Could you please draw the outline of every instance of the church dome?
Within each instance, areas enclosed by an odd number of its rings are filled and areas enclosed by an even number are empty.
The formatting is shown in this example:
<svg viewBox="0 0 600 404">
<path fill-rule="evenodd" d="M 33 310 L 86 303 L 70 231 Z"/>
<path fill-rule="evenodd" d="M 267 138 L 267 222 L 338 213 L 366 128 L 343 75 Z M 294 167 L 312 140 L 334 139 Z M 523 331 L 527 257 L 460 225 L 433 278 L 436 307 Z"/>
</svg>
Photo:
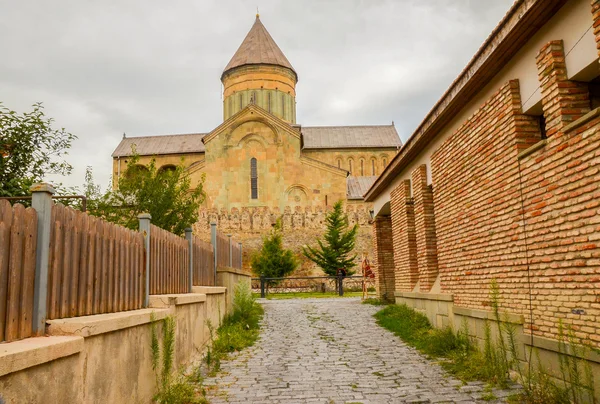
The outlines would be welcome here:
<svg viewBox="0 0 600 404">
<path fill-rule="evenodd" d="M 238 49 L 223 71 L 221 78 L 224 87 L 223 94 L 224 121 L 251 103 L 255 104 L 287 122 L 295 123 L 296 115 L 295 86 L 298 80 L 297 74 L 293 67 L 264 26 L 257 13 L 255 22 Z"/>
</svg>

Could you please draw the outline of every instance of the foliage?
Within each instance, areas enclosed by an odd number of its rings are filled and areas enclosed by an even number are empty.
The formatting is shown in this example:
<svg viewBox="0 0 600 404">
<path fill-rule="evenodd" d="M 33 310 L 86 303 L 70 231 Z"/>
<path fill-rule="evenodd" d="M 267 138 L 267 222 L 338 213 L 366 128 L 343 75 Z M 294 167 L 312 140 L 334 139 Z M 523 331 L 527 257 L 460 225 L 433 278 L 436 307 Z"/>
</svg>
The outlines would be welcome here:
<svg viewBox="0 0 600 404">
<path fill-rule="evenodd" d="M 342 268 L 346 270 L 348 275 L 352 275 L 354 272 L 350 270 L 356 265 L 355 260 L 357 255 L 351 255 L 355 245 L 358 228 L 357 223 L 350 229 L 347 215 L 343 211 L 343 201 L 337 201 L 333 207 L 333 211 L 327 214 L 325 221 L 327 227 L 324 237 L 324 241 L 317 239 L 318 248 L 309 246 L 303 247 L 303 252 L 306 257 L 317 264 L 328 275 L 333 276 L 337 275 L 338 269 Z"/>
<path fill-rule="evenodd" d="M 222 359 L 226 357 L 228 353 L 239 351 L 254 344 L 258 338 L 260 325 L 260 320 L 264 312 L 262 306 L 256 301 L 252 295 L 248 284 L 240 283 L 236 286 L 234 298 L 233 311 L 223 319 L 221 326 L 216 331 L 216 339 L 215 337 L 214 327 L 208 320 L 207 322 L 210 332 L 211 343 L 204 358 L 211 374 L 216 373 L 220 368 L 220 363 Z"/>
<path fill-rule="evenodd" d="M 178 235 L 183 235 L 186 228 L 198 220 L 198 210 L 205 197 L 201 183 L 192 191 L 191 186 L 191 180 L 186 174 L 183 162 L 173 170 L 161 170 L 156 167 L 156 162 L 153 158 L 147 166 L 139 164 L 140 157 L 135 155 L 128 160 L 126 169 L 119 180 L 117 189 L 107 191 L 105 195 L 90 203 L 90 212 L 96 216 L 102 217 L 109 221 L 120 224 L 131 229 L 138 229 L 138 214 L 143 213 L 150 213 L 153 224 Z M 86 178 L 85 192 L 96 196 L 97 189 L 93 182 L 89 169 Z"/>
<path fill-rule="evenodd" d="M 59 129 L 53 128 L 53 119 L 45 116 L 42 104 L 38 103 L 34 104 L 32 112 L 26 112 L 21 115 L 7 108 L 0 102 L 0 196 L 21 196 L 30 195 L 29 189 L 34 183 L 41 182 L 45 176 L 52 174 L 61 175 L 68 175 L 72 169 L 71 165 L 62 159 L 66 154 L 76 136 L 68 132 L 63 128 Z"/>
<path fill-rule="evenodd" d="M 385 301 L 378 298 L 367 298 L 362 301 L 362 304 L 368 304 L 378 306 L 388 305 L 389 303 Z"/>
<path fill-rule="evenodd" d="M 507 387 L 510 369 L 515 370 L 517 380 L 523 387 L 520 393 L 512 398 L 514 402 L 531 404 L 562 404 L 573 403 L 580 404 L 597 402 L 594 398 L 594 376 L 589 362 L 585 360 L 591 348 L 580 342 L 571 329 L 566 329 L 559 320 L 559 359 L 561 374 L 560 383 L 556 381 L 543 366 L 536 351 L 537 366 L 534 366 L 533 351 L 529 354 L 524 363 L 519 360 L 515 325 L 510 322 L 506 315 L 502 318 L 500 312 L 500 296 L 498 284 L 493 280 L 490 286 L 490 297 L 493 319 L 485 323 L 484 334 L 483 351 L 470 341 L 468 326 L 465 319 L 459 332 L 455 334 L 451 328 L 439 329 L 433 328 L 426 317 L 405 305 L 391 305 L 375 314 L 378 324 L 392 331 L 408 344 L 433 357 L 443 358 L 441 365 L 448 371 L 463 380 L 483 380 L 494 386 Z M 493 329 L 497 330 L 497 335 L 493 336 Z"/>
<path fill-rule="evenodd" d="M 272 231 L 267 235 L 263 237 L 263 243 L 262 248 L 253 255 L 251 259 L 252 269 L 256 275 L 271 278 L 278 278 L 287 276 L 295 270 L 299 263 L 293 252 L 288 249 L 284 249 L 282 245 L 282 240 L 281 223 L 279 219 Z M 269 285 L 275 285 L 278 281 L 269 281 Z"/>
</svg>

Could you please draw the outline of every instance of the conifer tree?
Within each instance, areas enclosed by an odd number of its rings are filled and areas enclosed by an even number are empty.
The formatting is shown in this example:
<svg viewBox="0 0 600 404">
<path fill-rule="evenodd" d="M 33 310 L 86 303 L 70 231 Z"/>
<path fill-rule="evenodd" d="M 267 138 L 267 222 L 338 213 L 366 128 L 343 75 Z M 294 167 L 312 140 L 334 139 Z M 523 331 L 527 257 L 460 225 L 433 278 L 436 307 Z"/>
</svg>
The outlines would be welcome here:
<svg viewBox="0 0 600 404">
<path fill-rule="evenodd" d="M 317 264 L 328 275 L 335 276 L 338 269 L 343 268 L 349 276 L 354 273 L 351 269 L 355 266 L 356 255 L 351 255 L 354 248 L 358 229 L 358 224 L 349 229 L 349 223 L 347 215 L 343 212 L 343 202 L 339 201 L 334 204 L 333 209 L 326 217 L 326 224 L 327 228 L 324 237 L 324 241 L 317 239 L 318 247 L 313 247 L 309 246 L 303 247 L 303 252 L 306 257 Z"/>
<path fill-rule="evenodd" d="M 263 237 L 263 245 L 260 251 L 253 255 L 251 262 L 253 272 L 258 276 L 271 277 L 284 277 L 294 271 L 298 265 L 298 261 L 291 250 L 284 249 L 282 243 L 281 223 L 279 219 L 271 233 Z M 273 285 L 278 282 L 268 282 Z"/>
</svg>

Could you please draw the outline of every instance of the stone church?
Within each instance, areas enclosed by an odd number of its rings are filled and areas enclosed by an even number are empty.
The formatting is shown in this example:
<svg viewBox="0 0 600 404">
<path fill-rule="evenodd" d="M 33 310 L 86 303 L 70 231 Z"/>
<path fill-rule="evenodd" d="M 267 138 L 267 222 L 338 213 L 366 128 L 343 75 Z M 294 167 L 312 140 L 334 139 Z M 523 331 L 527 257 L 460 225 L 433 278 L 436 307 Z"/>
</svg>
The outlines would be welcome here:
<svg viewBox="0 0 600 404">
<path fill-rule="evenodd" d="M 147 164 L 153 157 L 160 169 L 172 169 L 183 161 L 193 185 L 203 181 L 206 199 L 197 228 L 207 228 L 210 221 L 216 220 L 226 229 L 248 231 L 269 228 L 273 219 L 283 215 L 284 227 L 315 227 L 315 223 L 322 221 L 322 214 L 338 200 L 344 200 L 348 211 L 352 212 L 351 222 L 368 223 L 368 208 L 361 198 L 402 145 L 394 125 L 366 126 L 303 126 L 297 123 L 296 108 L 296 88 L 298 74 L 266 29 L 257 14 L 254 24 L 221 75 L 223 87 L 223 123 L 209 132 L 123 138 L 113 153 L 113 177 L 115 182 L 121 176 L 134 149 L 140 157 L 140 164 Z"/>
</svg>

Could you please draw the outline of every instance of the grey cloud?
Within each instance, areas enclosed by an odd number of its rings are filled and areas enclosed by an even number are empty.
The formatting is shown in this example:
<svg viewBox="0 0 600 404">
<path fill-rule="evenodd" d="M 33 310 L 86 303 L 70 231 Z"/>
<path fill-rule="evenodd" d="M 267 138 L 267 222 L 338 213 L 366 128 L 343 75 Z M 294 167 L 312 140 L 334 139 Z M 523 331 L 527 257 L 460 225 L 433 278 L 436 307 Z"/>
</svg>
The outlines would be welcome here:
<svg viewBox="0 0 600 404">
<path fill-rule="evenodd" d="M 210 131 L 222 120 L 220 74 L 254 22 L 255 3 L 239 0 L 217 0 L 164 2 L 159 0 L 107 0 L 100 2 L 85 0 L 56 0 L 51 2 L 28 0 L 0 0 L 0 101 L 11 108 L 24 111 L 34 102 L 42 101 L 57 124 L 80 136 L 69 155 L 75 169 L 74 174 L 63 182 L 73 185 L 82 184 L 85 165 L 92 165 L 100 184 L 107 184 L 111 169 L 110 155 L 125 131 L 129 136 Z M 461 70 L 511 5 L 512 0 L 313 0 L 293 1 L 257 0 L 263 22 L 299 74 L 297 94 L 299 124 L 308 125 L 385 124 L 394 120 L 403 140 L 407 138 Z"/>
</svg>

